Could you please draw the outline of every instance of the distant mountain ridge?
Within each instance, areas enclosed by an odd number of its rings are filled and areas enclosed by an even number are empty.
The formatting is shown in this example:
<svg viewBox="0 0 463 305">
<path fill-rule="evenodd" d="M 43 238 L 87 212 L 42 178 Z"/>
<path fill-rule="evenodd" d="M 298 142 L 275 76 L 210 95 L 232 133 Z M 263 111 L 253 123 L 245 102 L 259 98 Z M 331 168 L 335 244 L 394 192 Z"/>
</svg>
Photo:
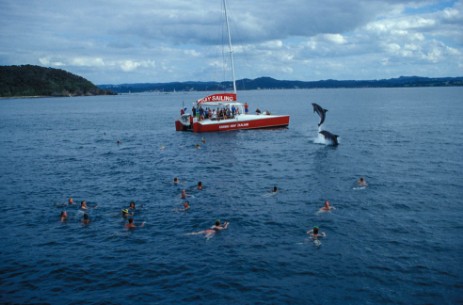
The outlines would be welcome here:
<svg viewBox="0 0 463 305">
<path fill-rule="evenodd" d="M 236 82 L 238 90 L 278 89 L 306 89 L 329 88 L 354 88 L 409 87 L 432 87 L 455 86 L 463 86 L 463 77 L 451 77 L 433 78 L 414 76 L 402 76 L 398 78 L 375 80 L 345 80 L 341 81 L 332 79 L 316 81 L 301 81 L 279 80 L 269 77 L 262 77 L 254 79 L 241 79 Z M 186 82 L 154 83 L 142 83 L 111 85 L 98 85 L 99 88 L 120 93 L 154 91 L 166 92 L 181 91 L 211 91 L 228 90 L 233 87 L 231 82 L 199 82 L 190 81 Z"/>
<path fill-rule="evenodd" d="M 99 88 L 89 81 L 84 78 L 60 69 L 47 68 L 31 65 L 22 65 L 20 66 L 0 66 L 0 97 L 13 97 L 36 96 L 75 96 L 102 95 L 115 94 L 109 91 Z"/>
</svg>

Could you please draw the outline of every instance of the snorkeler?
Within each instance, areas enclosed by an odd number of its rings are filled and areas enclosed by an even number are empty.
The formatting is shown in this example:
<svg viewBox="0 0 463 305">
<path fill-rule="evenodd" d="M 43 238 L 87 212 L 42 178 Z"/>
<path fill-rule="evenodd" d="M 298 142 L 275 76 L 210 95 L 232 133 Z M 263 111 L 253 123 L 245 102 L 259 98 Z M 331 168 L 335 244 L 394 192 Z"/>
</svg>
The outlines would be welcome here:
<svg viewBox="0 0 463 305">
<path fill-rule="evenodd" d="M 66 211 L 62 211 L 60 214 L 60 221 L 62 222 L 66 222 L 68 217 L 67 213 Z"/>
<path fill-rule="evenodd" d="M 122 217 L 127 218 L 125 217 L 131 216 L 134 214 L 130 214 L 128 209 L 126 208 L 127 209 L 122 209 L 121 212 Z"/>
<path fill-rule="evenodd" d="M 360 177 L 357 182 L 357 185 L 361 187 L 366 187 L 368 185 L 366 181 L 363 177 Z"/>
<path fill-rule="evenodd" d="M 329 201 L 327 200 L 326 200 L 323 207 L 319 209 L 321 210 L 319 211 L 329 211 L 334 209 L 336 208 L 331 206 Z"/>
<path fill-rule="evenodd" d="M 313 240 L 317 240 L 319 238 L 326 237 L 326 233 L 324 232 L 319 232 L 319 228 L 318 226 L 314 226 L 313 229 L 307 231 L 307 233 Z"/>
<path fill-rule="evenodd" d="M 125 224 L 125 228 L 129 229 L 133 229 L 137 227 L 134 223 L 134 219 L 132 218 L 129 219 L 127 224 Z M 145 223 L 146 222 L 142 222 L 140 226 L 138 227 L 143 227 Z"/>
</svg>

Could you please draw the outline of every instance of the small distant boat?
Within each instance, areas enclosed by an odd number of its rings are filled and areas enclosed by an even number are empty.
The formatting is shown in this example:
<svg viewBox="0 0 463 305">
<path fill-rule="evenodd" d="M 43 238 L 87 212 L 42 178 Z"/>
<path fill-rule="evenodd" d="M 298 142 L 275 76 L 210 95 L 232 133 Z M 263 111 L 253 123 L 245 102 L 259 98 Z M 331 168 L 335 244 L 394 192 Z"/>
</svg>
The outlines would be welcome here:
<svg viewBox="0 0 463 305">
<path fill-rule="evenodd" d="M 262 112 L 257 108 L 254 114 L 249 113 L 248 104 L 237 101 L 237 95 L 232 47 L 230 31 L 227 12 L 226 1 L 223 0 L 223 3 L 228 34 L 229 49 L 231 61 L 233 80 L 233 93 L 219 93 L 210 95 L 196 101 L 193 106 L 190 114 L 186 108 L 182 108 L 179 119 L 175 121 L 176 131 L 209 132 L 216 132 L 238 130 L 272 128 L 283 128 L 289 125 L 290 115 L 274 115 L 267 111 Z"/>
</svg>

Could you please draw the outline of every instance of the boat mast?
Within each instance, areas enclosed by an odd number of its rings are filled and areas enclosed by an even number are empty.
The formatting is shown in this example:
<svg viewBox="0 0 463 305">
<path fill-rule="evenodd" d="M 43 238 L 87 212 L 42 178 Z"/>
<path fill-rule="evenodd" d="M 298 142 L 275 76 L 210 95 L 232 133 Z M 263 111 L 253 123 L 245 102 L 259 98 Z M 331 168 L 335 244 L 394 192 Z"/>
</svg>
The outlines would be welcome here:
<svg viewBox="0 0 463 305">
<path fill-rule="evenodd" d="M 231 60 L 232 73 L 233 85 L 233 90 L 235 94 L 237 93 L 235 76 L 234 61 L 232 45 L 230 29 L 228 16 L 227 11 L 227 9 L 226 0 L 223 0 L 224 9 L 225 15 L 226 23 L 228 34 L 229 51 Z"/>
</svg>

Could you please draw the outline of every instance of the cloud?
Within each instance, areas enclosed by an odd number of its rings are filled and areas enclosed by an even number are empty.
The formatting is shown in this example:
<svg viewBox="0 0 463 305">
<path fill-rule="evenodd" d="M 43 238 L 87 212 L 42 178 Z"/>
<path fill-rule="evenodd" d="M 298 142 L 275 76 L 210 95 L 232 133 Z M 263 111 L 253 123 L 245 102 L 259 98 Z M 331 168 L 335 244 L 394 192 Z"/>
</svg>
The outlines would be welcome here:
<svg viewBox="0 0 463 305">
<path fill-rule="evenodd" d="M 239 78 L 252 78 L 266 75 L 281 79 L 317 80 L 331 78 L 338 79 L 383 78 L 415 74 L 418 70 L 425 76 L 460 76 L 463 63 L 463 0 L 448 1 L 366 0 L 325 1 L 305 0 L 257 1 L 229 0 L 228 4 L 237 74 Z M 184 0 L 141 0 L 129 2 L 121 0 L 83 0 L 76 2 L 53 0 L 32 0 L 28 1 L 2 0 L 0 4 L 0 64 L 36 64 L 61 68 L 77 73 L 97 83 L 205 80 L 218 80 L 215 75 L 223 75 L 219 66 L 229 65 L 226 33 L 221 5 L 207 0 L 188 1 Z"/>
</svg>

